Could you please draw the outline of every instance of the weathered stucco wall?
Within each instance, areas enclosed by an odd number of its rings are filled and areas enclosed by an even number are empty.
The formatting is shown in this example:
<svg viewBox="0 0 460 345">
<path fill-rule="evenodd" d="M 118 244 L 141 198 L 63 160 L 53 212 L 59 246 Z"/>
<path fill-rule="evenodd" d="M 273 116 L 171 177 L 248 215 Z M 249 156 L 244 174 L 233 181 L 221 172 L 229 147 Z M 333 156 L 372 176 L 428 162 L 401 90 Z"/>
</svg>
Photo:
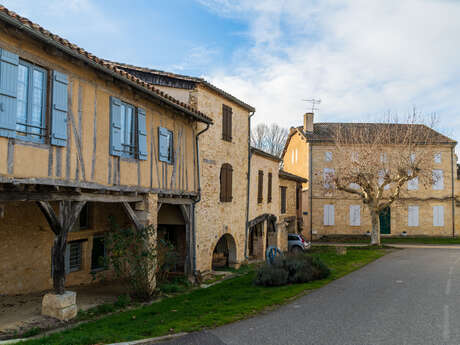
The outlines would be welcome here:
<svg viewBox="0 0 460 345">
<path fill-rule="evenodd" d="M 62 183 L 73 185 L 84 182 L 86 187 L 115 186 L 128 186 L 143 189 L 166 190 L 172 192 L 196 192 L 196 166 L 194 144 L 194 129 L 195 123 L 156 101 L 109 77 L 96 72 L 83 64 L 71 60 L 61 54 L 48 54 L 41 44 L 25 37 L 20 40 L 4 34 L 0 41 L 0 47 L 17 54 L 21 58 L 47 69 L 49 77 L 52 70 L 57 70 L 68 75 L 69 81 L 68 92 L 69 96 L 68 147 L 58 147 L 47 144 L 33 144 L 17 139 L 0 138 L 0 176 L 7 178 L 11 177 L 28 179 L 34 178 L 43 183 Z M 110 117 L 109 102 L 110 96 L 114 96 L 131 105 L 145 109 L 147 117 L 147 139 L 148 161 L 115 157 L 109 154 L 109 135 Z M 175 153 L 174 165 L 158 161 L 158 126 L 165 127 L 174 132 L 174 146 Z M 78 158 L 77 137 L 81 137 L 81 163 Z M 48 99 L 47 106 L 47 117 L 51 105 Z M 12 169 L 8 171 L 8 159 Z"/>
<path fill-rule="evenodd" d="M 4 218 L 0 218 L 0 281 L 0 294 L 20 294 L 51 289 L 53 285 L 51 275 L 51 250 L 53 243 L 54 235 L 41 212 L 35 203 L 27 202 L 6 203 Z M 121 228 L 132 225 L 123 212 L 121 205 L 115 204 L 89 203 L 89 228 L 82 230 L 77 229 L 69 233 L 68 241 L 85 240 L 82 244 L 82 270 L 67 274 L 66 286 L 93 283 L 93 276 L 91 272 L 91 258 L 93 237 L 102 234 L 112 228 L 108 217 L 113 217 Z M 111 277 L 111 271 L 100 272 L 99 277 Z"/>
</svg>

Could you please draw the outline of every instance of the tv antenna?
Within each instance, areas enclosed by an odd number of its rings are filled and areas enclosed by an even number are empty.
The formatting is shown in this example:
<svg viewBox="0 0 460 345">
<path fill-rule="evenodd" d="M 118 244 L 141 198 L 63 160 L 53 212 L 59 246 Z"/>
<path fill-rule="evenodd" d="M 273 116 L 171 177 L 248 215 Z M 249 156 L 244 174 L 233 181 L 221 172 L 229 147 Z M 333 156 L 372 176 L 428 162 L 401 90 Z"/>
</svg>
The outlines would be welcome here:
<svg viewBox="0 0 460 345">
<path fill-rule="evenodd" d="M 311 112 L 314 113 L 315 113 L 316 110 L 319 110 L 319 108 L 314 106 L 321 104 L 321 99 L 304 99 L 302 100 L 310 103 L 311 103 L 312 107 L 311 108 Z"/>
</svg>

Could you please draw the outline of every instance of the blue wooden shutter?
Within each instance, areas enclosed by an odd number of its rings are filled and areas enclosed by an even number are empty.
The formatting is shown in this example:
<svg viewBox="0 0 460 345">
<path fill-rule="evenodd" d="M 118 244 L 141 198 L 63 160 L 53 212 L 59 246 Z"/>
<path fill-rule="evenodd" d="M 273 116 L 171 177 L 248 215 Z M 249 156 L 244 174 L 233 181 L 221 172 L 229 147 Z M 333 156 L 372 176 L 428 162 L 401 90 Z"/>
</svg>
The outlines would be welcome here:
<svg viewBox="0 0 460 345">
<path fill-rule="evenodd" d="M 68 105 L 68 76 L 58 71 L 53 71 L 52 100 L 51 137 L 51 144 L 58 146 L 67 146 L 67 127 Z"/>
<path fill-rule="evenodd" d="M 137 112 L 138 130 L 137 134 L 138 146 L 138 158 L 141 160 L 147 160 L 147 154 L 148 156 L 147 147 L 147 142 L 146 119 L 146 113 L 144 109 L 138 107 Z"/>
<path fill-rule="evenodd" d="M 172 147 L 172 133 L 168 130 L 165 128 L 159 127 L 159 160 L 164 162 L 171 163 L 172 151 L 171 153 Z"/>
<path fill-rule="evenodd" d="M 19 58 L 17 55 L 3 49 L 0 49 L 0 136 L 13 137 L 15 136 L 15 132 L 17 111 L 17 90 L 18 70 Z"/>
<path fill-rule="evenodd" d="M 110 97 L 110 121 L 111 125 L 110 130 L 110 154 L 116 156 L 121 156 L 122 150 L 123 150 L 121 142 L 122 129 L 121 126 L 121 101 L 114 97 Z"/>
</svg>

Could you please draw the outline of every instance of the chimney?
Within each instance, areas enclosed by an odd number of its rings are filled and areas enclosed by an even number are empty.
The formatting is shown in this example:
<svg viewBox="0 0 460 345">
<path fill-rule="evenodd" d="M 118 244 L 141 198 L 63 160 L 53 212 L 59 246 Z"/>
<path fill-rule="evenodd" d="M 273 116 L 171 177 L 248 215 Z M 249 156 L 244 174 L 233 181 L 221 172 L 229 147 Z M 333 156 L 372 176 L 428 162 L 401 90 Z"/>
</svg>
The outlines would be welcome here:
<svg viewBox="0 0 460 345">
<path fill-rule="evenodd" d="M 305 113 L 304 116 L 304 128 L 303 128 L 305 132 L 313 132 L 313 131 L 314 113 L 310 112 L 311 113 Z"/>
</svg>

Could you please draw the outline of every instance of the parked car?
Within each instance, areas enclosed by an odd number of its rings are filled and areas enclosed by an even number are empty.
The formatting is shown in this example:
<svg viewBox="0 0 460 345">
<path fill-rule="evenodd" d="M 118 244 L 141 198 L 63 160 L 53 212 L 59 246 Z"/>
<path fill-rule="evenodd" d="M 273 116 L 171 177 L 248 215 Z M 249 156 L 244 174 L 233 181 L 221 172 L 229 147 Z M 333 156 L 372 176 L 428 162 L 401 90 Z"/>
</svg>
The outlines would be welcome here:
<svg viewBox="0 0 460 345">
<path fill-rule="evenodd" d="M 307 250 L 311 248 L 311 242 L 307 241 L 303 235 L 299 234 L 288 234 L 288 248 L 289 252 L 296 253 L 302 252 Z"/>
</svg>

